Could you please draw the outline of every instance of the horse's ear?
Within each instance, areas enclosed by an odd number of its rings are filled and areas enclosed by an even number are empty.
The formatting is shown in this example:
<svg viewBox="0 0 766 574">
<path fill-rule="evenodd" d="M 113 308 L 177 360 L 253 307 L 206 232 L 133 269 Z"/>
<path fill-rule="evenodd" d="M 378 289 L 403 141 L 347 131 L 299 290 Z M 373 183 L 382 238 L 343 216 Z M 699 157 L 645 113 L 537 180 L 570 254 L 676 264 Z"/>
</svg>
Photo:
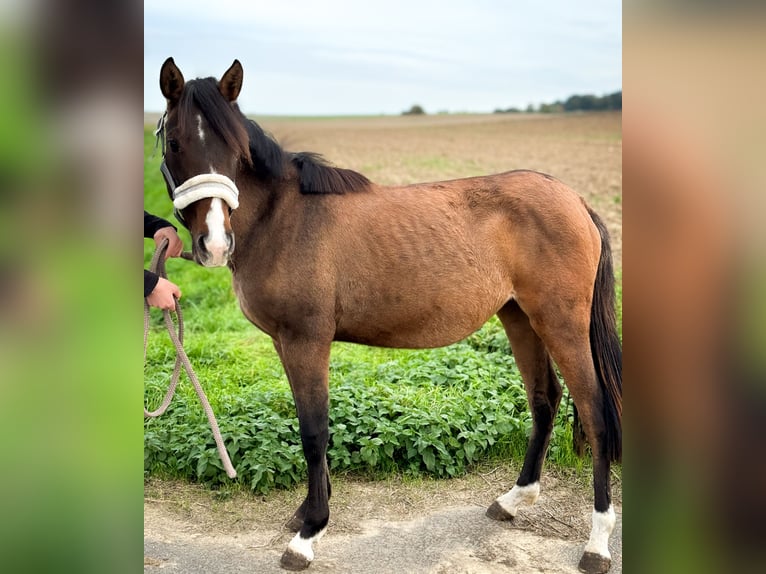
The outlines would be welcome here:
<svg viewBox="0 0 766 574">
<path fill-rule="evenodd" d="M 164 63 L 161 69 L 160 76 L 160 86 L 162 93 L 170 104 L 176 104 L 180 99 L 185 83 L 184 77 L 181 72 L 175 64 L 173 58 L 169 57 Z"/>
<path fill-rule="evenodd" d="M 237 98 L 241 90 L 243 79 L 243 69 L 241 63 L 235 59 L 233 63 L 220 79 L 219 86 L 219 90 L 226 100 L 233 103 Z"/>
</svg>

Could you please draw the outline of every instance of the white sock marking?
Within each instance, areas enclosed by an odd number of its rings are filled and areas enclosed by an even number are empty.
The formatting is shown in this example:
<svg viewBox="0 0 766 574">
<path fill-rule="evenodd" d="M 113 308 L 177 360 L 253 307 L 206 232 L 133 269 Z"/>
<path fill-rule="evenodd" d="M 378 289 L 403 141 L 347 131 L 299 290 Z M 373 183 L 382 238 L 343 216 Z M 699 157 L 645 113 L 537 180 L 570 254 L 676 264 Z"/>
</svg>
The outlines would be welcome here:
<svg viewBox="0 0 766 574">
<path fill-rule="evenodd" d="M 608 547 L 608 541 L 616 522 L 616 516 L 611 504 L 606 512 L 598 512 L 594 509 L 592 516 L 592 528 L 589 540 L 584 551 L 598 554 L 608 559 L 612 559 Z"/>
<path fill-rule="evenodd" d="M 318 532 L 314 537 L 306 539 L 301 537 L 299 533 L 295 535 L 288 545 L 289 550 L 306 558 L 310 563 L 314 558 L 313 544 L 321 539 L 328 527 L 326 527 Z"/>
<path fill-rule="evenodd" d="M 540 490 L 540 485 L 538 481 L 525 486 L 514 485 L 509 492 L 495 499 L 501 507 L 512 516 L 516 516 L 519 505 L 524 504 L 530 505 L 534 504 L 539 496 Z"/>
</svg>

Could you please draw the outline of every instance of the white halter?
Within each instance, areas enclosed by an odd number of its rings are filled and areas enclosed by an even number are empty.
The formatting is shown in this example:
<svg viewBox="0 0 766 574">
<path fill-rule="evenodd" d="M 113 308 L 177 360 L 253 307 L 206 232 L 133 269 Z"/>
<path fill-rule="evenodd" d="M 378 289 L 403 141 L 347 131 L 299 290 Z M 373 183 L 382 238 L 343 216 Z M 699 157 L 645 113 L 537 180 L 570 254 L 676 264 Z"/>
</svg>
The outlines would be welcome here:
<svg viewBox="0 0 766 574">
<path fill-rule="evenodd" d="M 238 189 L 232 180 L 225 175 L 210 173 L 212 174 L 202 174 L 192 177 L 187 180 L 173 191 L 173 203 L 175 208 L 180 210 L 201 199 L 210 198 L 219 198 L 225 201 L 231 209 L 235 209 L 239 206 L 238 199 Z"/>
</svg>

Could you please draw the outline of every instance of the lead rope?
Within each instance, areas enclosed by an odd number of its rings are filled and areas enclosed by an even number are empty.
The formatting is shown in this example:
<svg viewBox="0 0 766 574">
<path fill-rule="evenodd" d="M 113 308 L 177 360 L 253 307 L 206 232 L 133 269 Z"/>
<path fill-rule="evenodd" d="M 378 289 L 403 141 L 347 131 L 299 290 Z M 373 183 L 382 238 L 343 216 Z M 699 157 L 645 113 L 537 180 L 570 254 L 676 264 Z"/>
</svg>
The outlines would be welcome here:
<svg viewBox="0 0 766 574">
<path fill-rule="evenodd" d="M 175 393 L 182 366 L 187 373 L 193 385 L 204 410 L 213 433 L 219 456 L 227 474 L 232 479 L 237 476 L 225 447 L 214 413 L 183 348 L 183 317 L 179 302 L 175 298 L 175 311 L 177 316 L 178 328 L 177 333 L 169 310 L 163 310 L 164 319 L 170 337 L 176 348 L 176 362 L 168 390 L 159 408 L 150 412 L 144 407 L 144 416 L 154 418 L 163 414 L 168 407 Z M 170 242 L 165 238 L 155 251 L 149 269 L 161 277 L 166 278 L 164 254 Z M 146 353 L 150 320 L 150 306 L 144 299 L 144 363 L 146 363 Z"/>
</svg>

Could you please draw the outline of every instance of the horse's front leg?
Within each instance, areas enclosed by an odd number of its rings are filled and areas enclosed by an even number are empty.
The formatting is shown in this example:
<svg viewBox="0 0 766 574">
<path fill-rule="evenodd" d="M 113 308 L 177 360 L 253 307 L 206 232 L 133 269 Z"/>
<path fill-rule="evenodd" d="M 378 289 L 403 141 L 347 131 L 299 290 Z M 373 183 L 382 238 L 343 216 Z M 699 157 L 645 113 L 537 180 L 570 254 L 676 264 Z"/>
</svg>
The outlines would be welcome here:
<svg viewBox="0 0 766 574">
<path fill-rule="evenodd" d="M 326 454 L 328 442 L 329 401 L 328 378 L 330 342 L 280 337 L 279 342 L 280 356 L 291 385 L 297 412 L 303 449 L 308 468 L 308 494 L 299 511 L 302 521 L 299 531 L 290 542 L 281 559 L 281 565 L 288 570 L 302 570 L 309 566 L 314 557 L 313 545 L 325 532 L 329 518 L 329 480 L 326 462 Z"/>
<path fill-rule="evenodd" d="M 294 532 L 299 532 L 303 524 L 305 518 L 308 505 L 308 498 L 307 496 L 285 525 L 290 530 Z M 274 338 L 272 341 L 277 352 L 281 362 L 284 364 L 284 360 L 282 354 L 282 348 L 279 339 Z M 329 470 L 326 468 L 328 499 L 332 496 L 331 486 L 329 476 Z M 292 389 L 292 382 L 291 384 L 291 391 Z M 288 381 L 290 380 L 288 376 Z"/>
</svg>

